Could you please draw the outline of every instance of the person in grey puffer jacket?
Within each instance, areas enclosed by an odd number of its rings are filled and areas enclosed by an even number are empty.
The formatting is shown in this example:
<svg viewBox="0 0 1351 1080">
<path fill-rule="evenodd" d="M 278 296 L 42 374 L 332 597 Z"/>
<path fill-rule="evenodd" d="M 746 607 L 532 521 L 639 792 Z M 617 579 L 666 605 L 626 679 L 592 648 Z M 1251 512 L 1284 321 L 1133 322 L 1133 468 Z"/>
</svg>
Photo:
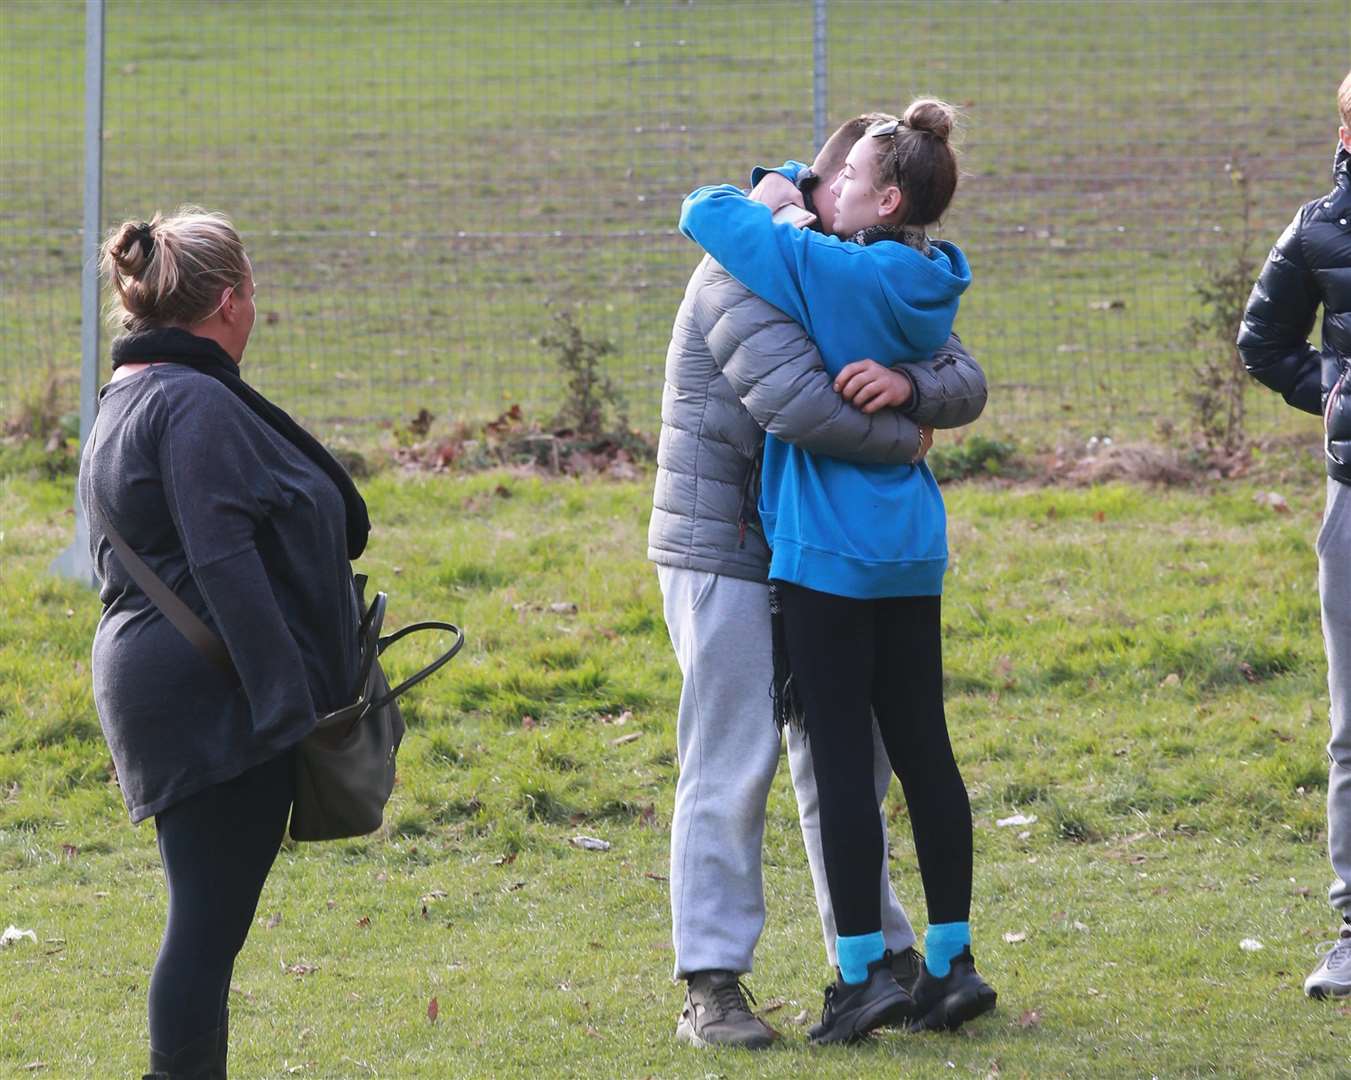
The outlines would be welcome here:
<svg viewBox="0 0 1351 1080">
<path fill-rule="evenodd" d="M 928 451 L 928 429 L 964 426 L 978 417 L 986 401 L 985 375 L 954 336 L 930 361 L 892 372 L 877 365 L 853 364 L 859 375 L 838 393 L 814 345 L 798 323 L 742 286 L 707 256 L 694 271 L 677 315 L 668 352 L 648 557 L 658 566 L 666 620 L 684 680 L 676 729 L 680 770 L 672 828 L 670 885 L 676 977 L 688 983 L 676 1037 L 693 1045 L 767 1046 L 778 1034 L 752 1013 L 741 984 L 765 921 L 761 855 L 767 797 L 781 750 L 771 708 L 772 666 L 767 578 L 769 552 L 757 520 L 758 472 L 765 431 L 817 453 L 863 462 L 911 463 Z M 800 734 L 789 730 L 789 761 L 828 954 L 835 963 L 835 930 L 821 848 L 816 790 L 809 749 Z M 880 881 L 884 935 L 903 985 L 912 983 L 921 965 L 913 931 L 884 869 Z M 824 177 L 812 208 L 827 229 L 835 212 L 827 183 L 873 117 L 846 122 L 825 144 L 812 167 L 812 177 Z M 892 774 L 879 741 L 875 782 L 880 807 Z"/>
<path fill-rule="evenodd" d="M 1247 370 L 1258 380 L 1281 393 L 1291 405 L 1324 418 L 1327 481 L 1326 510 L 1317 542 L 1322 619 L 1329 669 L 1331 739 L 1329 743 L 1328 840 L 1334 879 L 1328 897 L 1344 922 L 1329 951 L 1305 981 L 1305 992 L 1315 998 L 1351 996 L 1351 71 L 1340 86 L 1338 101 L 1341 123 L 1334 165 L 1334 189 L 1327 195 L 1304 205 L 1273 247 L 1248 302 L 1237 344 Z M 1313 348 L 1308 339 L 1318 306 L 1323 306 L 1322 349 Z"/>
</svg>

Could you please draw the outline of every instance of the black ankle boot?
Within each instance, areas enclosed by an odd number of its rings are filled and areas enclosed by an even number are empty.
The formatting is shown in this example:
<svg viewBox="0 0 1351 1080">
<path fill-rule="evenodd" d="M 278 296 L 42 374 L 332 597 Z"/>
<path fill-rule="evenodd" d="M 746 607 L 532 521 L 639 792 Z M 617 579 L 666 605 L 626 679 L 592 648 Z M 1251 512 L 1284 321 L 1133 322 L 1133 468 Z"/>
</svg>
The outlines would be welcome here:
<svg viewBox="0 0 1351 1080">
<path fill-rule="evenodd" d="M 914 1014 L 910 1026 L 910 1031 L 955 1030 L 962 1024 L 994 1009 L 997 1001 L 997 993 L 976 971 L 969 945 L 952 960 L 948 974 L 941 978 L 932 975 L 926 966 L 922 966 L 913 988 Z"/>
<path fill-rule="evenodd" d="M 150 1052 L 150 1071 L 142 1080 L 227 1080 L 226 1061 L 228 1049 L 228 1029 L 226 1025 L 222 1025 L 172 1054 L 166 1054 L 152 1048 Z"/>
</svg>

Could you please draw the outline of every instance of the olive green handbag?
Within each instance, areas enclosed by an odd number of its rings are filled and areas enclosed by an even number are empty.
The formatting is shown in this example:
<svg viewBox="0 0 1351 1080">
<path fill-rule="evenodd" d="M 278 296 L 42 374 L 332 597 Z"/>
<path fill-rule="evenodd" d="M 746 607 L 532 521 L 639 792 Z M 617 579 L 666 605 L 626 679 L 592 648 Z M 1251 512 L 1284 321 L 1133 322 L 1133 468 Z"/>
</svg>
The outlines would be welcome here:
<svg viewBox="0 0 1351 1080">
<path fill-rule="evenodd" d="M 378 591 L 368 607 L 364 601 L 366 575 L 354 575 L 354 585 L 362 614 L 359 627 L 360 655 L 351 704 L 318 718 L 315 728 L 295 748 L 295 795 L 288 832 L 297 841 L 329 840 L 364 835 L 379 828 L 395 781 L 395 757 L 405 729 L 396 699 L 450 661 L 464 645 L 464 632 L 450 623 L 431 621 L 413 623 L 387 636 L 381 636 L 387 604 L 387 594 Z M 239 677 L 224 642 L 147 566 L 108 521 L 103 513 L 105 533 L 128 572 L 164 616 L 203 656 L 238 685 Z M 429 664 L 391 689 L 378 659 L 390 645 L 408 635 L 432 630 L 453 635 L 452 645 Z"/>
</svg>

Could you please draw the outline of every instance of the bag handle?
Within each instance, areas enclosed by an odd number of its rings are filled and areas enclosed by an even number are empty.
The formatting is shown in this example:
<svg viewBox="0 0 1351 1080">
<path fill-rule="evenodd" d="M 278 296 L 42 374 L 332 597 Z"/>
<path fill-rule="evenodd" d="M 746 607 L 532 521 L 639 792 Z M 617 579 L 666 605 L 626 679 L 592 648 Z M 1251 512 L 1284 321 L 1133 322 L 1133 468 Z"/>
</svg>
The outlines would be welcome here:
<svg viewBox="0 0 1351 1080">
<path fill-rule="evenodd" d="M 105 533 L 112 547 L 135 582 L 175 628 L 214 666 L 237 688 L 241 684 L 240 677 L 225 644 L 148 566 L 131 547 L 112 524 L 100 500 L 95 496 Z"/>
<path fill-rule="evenodd" d="M 371 703 L 370 708 L 381 709 L 430 676 L 451 660 L 463 647 L 465 640 L 464 632 L 453 624 L 437 621 L 422 621 L 405 626 L 394 633 L 378 640 L 377 654 L 382 655 L 388 647 L 409 634 L 426 631 L 438 631 L 455 635 L 455 640 L 449 649 L 432 662 L 396 686 L 381 698 Z"/>
</svg>

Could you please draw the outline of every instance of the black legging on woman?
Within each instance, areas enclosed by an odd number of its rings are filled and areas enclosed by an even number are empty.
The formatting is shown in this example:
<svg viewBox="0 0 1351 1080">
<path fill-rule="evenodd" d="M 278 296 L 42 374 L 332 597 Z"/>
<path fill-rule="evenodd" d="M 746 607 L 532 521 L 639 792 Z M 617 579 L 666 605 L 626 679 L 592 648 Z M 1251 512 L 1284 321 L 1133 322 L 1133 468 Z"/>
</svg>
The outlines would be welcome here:
<svg viewBox="0 0 1351 1080">
<path fill-rule="evenodd" d="M 205 789 L 178 802 L 156 816 L 157 838 L 168 886 L 169 902 L 167 926 L 149 986 L 150 1043 L 160 1057 L 202 1059 L 201 1042 L 217 1038 L 224 1049 L 228 994 L 233 966 L 252 924 L 264 882 L 280 848 L 293 798 L 293 754 L 288 751 L 230 780 Z M 162 1068 L 172 1068 L 170 1059 L 155 1063 Z"/>
<path fill-rule="evenodd" d="M 969 799 L 952 752 L 942 700 L 941 601 L 939 596 L 904 597 L 863 600 L 836 596 L 780 581 L 775 583 L 780 595 L 789 661 L 802 705 L 818 790 L 825 869 L 839 935 L 859 935 L 877 931 L 881 924 L 880 898 L 876 883 L 882 871 L 883 841 L 872 778 L 874 712 L 892 767 L 904 789 L 925 892 L 930 924 L 967 922 L 972 890 L 972 826 Z"/>
</svg>

